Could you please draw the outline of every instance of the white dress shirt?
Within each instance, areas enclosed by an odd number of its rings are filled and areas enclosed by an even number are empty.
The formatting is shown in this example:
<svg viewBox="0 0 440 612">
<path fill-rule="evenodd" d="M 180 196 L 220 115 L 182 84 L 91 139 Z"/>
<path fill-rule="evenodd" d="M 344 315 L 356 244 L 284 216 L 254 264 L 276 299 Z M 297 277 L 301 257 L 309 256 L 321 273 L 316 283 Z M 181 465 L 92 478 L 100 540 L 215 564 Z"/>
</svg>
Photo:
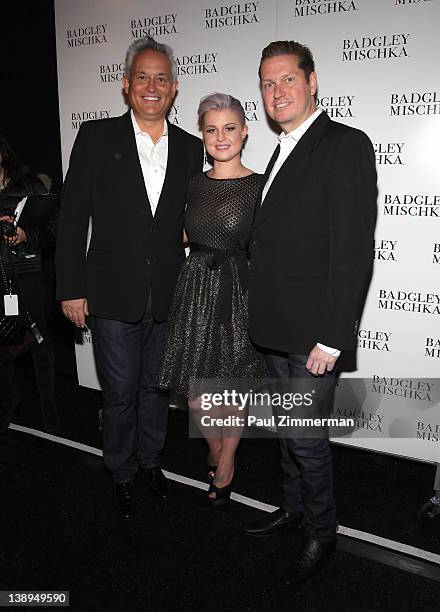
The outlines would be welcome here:
<svg viewBox="0 0 440 612">
<path fill-rule="evenodd" d="M 277 137 L 280 145 L 280 151 L 263 190 L 262 201 L 263 202 L 272 183 L 282 165 L 293 150 L 300 139 L 316 119 L 323 111 L 319 108 L 299 126 L 287 134 L 282 133 Z"/>
<path fill-rule="evenodd" d="M 276 160 L 263 190 L 262 197 L 262 205 L 264 205 L 264 200 L 274 179 L 281 167 L 295 147 L 298 142 L 312 124 L 323 111 L 321 109 L 317 109 L 310 117 L 299 126 L 287 134 L 283 133 L 278 136 L 278 139 L 280 147 L 280 152 Z M 319 348 L 337 358 L 340 354 L 340 350 L 324 345 L 318 342 L 317 345 Z"/>
<path fill-rule="evenodd" d="M 166 120 L 164 120 L 164 127 L 162 135 L 156 143 L 153 142 L 149 134 L 142 131 L 137 122 L 134 115 L 133 110 L 131 110 L 131 116 L 136 142 L 137 149 L 144 181 L 153 217 L 154 217 L 164 182 L 167 164 L 168 154 L 168 126 Z"/>
</svg>

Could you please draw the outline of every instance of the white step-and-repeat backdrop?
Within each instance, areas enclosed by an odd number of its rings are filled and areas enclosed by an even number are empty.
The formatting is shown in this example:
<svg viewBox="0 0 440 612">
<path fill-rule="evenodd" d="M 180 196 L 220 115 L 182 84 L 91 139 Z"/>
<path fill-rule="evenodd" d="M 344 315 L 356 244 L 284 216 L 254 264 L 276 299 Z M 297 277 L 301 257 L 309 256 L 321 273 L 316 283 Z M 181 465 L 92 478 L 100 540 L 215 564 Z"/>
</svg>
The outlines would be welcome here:
<svg viewBox="0 0 440 612">
<path fill-rule="evenodd" d="M 174 47 L 179 71 L 179 93 L 170 112 L 170 121 L 197 135 L 196 111 L 200 97 L 216 90 L 238 96 L 246 109 L 250 135 L 244 154 L 244 164 L 262 173 L 277 141 L 267 124 L 260 94 L 257 72 L 262 48 L 275 39 L 293 39 L 309 45 L 314 54 L 319 82 L 319 105 L 334 119 L 365 130 L 374 144 L 379 178 L 378 219 L 375 244 L 375 270 L 359 331 L 358 370 L 346 376 L 364 379 L 337 397 L 335 412 L 356 419 L 356 430 L 341 442 L 440 463 L 440 188 L 439 165 L 440 120 L 439 40 L 440 0 L 263 0 L 258 2 L 198 0 L 124 0 L 55 0 L 59 94 L 63 165 L 66 172 L 71 148 L 82 121 L 119 115 L 126 111 L 121 84 L 126 49 L 133 40 L 148 34 Z M 85 334 L 84 343 L 76 346 L 80 384 L 99 389 L 94 366 L 90 333 Z"/>
</svg>

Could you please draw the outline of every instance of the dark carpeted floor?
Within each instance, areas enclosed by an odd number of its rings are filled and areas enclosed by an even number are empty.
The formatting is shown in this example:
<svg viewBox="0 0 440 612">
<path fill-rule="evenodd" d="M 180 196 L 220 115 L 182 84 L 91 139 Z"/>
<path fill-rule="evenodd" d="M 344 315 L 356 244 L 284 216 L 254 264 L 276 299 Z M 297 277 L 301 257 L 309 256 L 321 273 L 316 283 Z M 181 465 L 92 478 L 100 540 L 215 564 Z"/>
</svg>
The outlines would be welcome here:
<svg viewBox="0 0 440 612">
<path fill-rule="evenodd" d="M 245 525 L 262 512 L 235 502 L 218 511 L 207 507 L 204 491 L 172 481 L 168 504 L 157 503 L 141 480 L 137 483 L 139 498 L 138 517 L 130 523 L 123 523 L 112 509 L 110 480 L 99 457 L 12 430 L 0 435 L 0 503 L 1 507 L 0 590 L 70 590 L 71 610 L 104 612 L 188 610 L 250 610 L 345 611 L 376 612 L 388 610 L 433 612 L 440 609 L 440 582 L 386 564 L 347 551 L 348 538 L 340 538 L 340 545 L 329 566 L 318 576 L 298 589 L 284 589 L 280 580 L 285 560 L 300 542 L 298 530 L 263 539 L 245 538 L 241 532 Z M 339 520 L 340 524 L 440 553 L 440 524 L 434 529 L 419 529 L 416 523 L 417 511 L 430 494 L 435 473 L 432 466 L 343 447 L 333 448 Z M 243 440 L 240 450 L 236 489 L 241 494 L 278 506 L 280 478 L 277 445 L 275 440 Z M 63 426 L 57 435 L 99 448 L 98 414 L 100 393 L 75 386 L 67 377 L 59 377 L 57 394 Z M 170 414 L 169 433 L 162 466 L 169 471 L 204 481 L 205 448 L 202 441 L 187 439 L 187 414 L 175 411 Z M 40 429 L 39 402 L 32 389 L 32 376 L 25 364 L 21 372 L 24 393 L 21 410 L 13 421 Z"/>
</svg>

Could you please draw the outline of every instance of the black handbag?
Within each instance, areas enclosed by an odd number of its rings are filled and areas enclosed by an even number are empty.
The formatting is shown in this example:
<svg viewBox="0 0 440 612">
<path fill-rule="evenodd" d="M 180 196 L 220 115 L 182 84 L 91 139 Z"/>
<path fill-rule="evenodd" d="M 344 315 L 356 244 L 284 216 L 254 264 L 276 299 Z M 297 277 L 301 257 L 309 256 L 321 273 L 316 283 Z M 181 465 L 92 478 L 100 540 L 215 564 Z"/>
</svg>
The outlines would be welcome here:
<svg viewBox="0 0 440 612">
<path fill-rule="evenodd" d="M 17 322 L 16 317 L 6 316 L 3 313 L 0 317 L 0 346 L 17 346 L 23 344 L 24 340 L 25 332 L 25 328 Z"/>
<path fill-rule="evenodd" d="M 14 274 L 19 275 L 41 272 L 41 251 L 30 252 L 23 249 L 12 247 L 10 253 L 10 262 L 11 262 Z"/>
</svg>

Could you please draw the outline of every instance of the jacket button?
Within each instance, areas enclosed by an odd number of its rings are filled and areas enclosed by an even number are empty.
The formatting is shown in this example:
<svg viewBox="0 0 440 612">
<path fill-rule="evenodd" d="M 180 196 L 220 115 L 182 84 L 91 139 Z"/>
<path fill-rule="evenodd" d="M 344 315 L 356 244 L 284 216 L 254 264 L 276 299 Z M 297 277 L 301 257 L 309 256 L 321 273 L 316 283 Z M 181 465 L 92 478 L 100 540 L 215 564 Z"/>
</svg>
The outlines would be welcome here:
<svg viewBox="0 0 440 612">
<path fill-rule="evenodd" d="M 257 240 L 253 240 L 252 242 L 252 246 L 256 246 L 258 243 L 258 241 Z"/>
</svg>

